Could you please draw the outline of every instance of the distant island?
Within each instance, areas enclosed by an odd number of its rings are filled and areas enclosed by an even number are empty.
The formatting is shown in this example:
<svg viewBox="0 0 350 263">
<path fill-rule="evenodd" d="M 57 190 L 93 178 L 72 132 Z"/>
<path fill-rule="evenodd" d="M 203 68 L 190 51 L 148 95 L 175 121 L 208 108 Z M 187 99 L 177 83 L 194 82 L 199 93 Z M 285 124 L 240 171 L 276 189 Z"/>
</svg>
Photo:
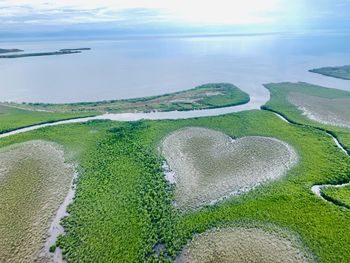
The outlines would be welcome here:
<svg viewBox="0 0 350 263">
<path fill-rule="evenodd" d="M 1 49 L 0 47 L 0 54 L 3 53 L 19 52 L 23 52 L 23 50 L 17 49 Z"/>
<path fill-rule="evenodd" d="M 60 49 L 59 51 L 63 52 L 76 51 L 84 51 L 91 50 L 91 48 L 75 48 L 71 49 Z"/>
<path fill-rule="evenodd" d="M 59 51 L 49 52 L 45 52 L 27 53 L 16 54 L 6 55 L 0 55 L 0 59 L 3 58 L 15 58 L 32 57 L 43 56 L 62 55 L 73 54 L 82 53 L 82 51 L 89 50 L 91 50 L 91 48 L 75 48 L 73 49 L 60 49 Z M 13 51 L 14 49 L 11 51 L 7 51 L 10 52 L 19 52 L 23 50 Z M 0 50 L 0 53 L 4 53 L 6 52 L 1 52 L 1 48 Z"/>
<path fill-rule="evenodd" d="M 327 76 L 337 78 L 346 80 L 350 80 L 350 65 L 345 65 L 347 66 L 331 67 L 326 67 L 314 69 L 308 70 L 311 72 L 316 73 Z"/>
</svg>

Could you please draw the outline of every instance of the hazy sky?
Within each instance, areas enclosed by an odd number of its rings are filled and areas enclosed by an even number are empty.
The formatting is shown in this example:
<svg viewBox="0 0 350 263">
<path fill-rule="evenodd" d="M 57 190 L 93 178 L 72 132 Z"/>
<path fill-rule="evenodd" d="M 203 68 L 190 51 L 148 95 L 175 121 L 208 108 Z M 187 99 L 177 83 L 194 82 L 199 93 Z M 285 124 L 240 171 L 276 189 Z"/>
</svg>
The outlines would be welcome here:
<svg viewBox="0 0 350 263">
<path fill-rule="evenodd" d="M 346 28 L 350 27 L 350 0 L 344 0 L 217 0 L 53 0 L 0 0 L 0 32 L 4 32 L 49 31 L 89 29 L 97 30 L 130 29 L 139 29 L 140 32 L 150 30 L 162 29 L 164 31 L 177 28 L 193 28 L 202 29 L 211 27 L 217 29 L 221 28 L 227 30 L 249 29 L 254 32 L 254 28 L 269 31 L 303 30 L 313 28 L 321 29 Z"/>
</svg>

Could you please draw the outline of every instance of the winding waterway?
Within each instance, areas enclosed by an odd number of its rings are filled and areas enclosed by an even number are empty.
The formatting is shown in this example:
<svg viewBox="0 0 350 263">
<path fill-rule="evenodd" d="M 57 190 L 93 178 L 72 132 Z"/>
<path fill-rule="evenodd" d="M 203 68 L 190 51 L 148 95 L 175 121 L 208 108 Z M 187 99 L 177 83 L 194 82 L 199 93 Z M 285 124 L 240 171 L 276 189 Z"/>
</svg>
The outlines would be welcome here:
<svg viewBox="0 0 350 263">
<path fill-rule="evenodd" d="M 345 187 L 350 185 L 350 181 L 349 183 L 345 183 L 336 185 L 326 184 L 319 185 L 315 185 L 311 187 L 311 191 L 317 196 L 327 202 L 338 205 L 324 198 L 321 193 L 322 189 L 329 187 L 333 187 L 338 188 Z M 339 149 L 345 154 L 349 157 L 350 157 L 350 155 L 341 144 L 338 139 L 328 132 L 326 132 L 329 137 L 331 137 L 334 142 Z M 286 118 L 279 114 L 275 112 L 273 113 L 286 123 L 293 124 L 286 119 Z"/>
</svg>

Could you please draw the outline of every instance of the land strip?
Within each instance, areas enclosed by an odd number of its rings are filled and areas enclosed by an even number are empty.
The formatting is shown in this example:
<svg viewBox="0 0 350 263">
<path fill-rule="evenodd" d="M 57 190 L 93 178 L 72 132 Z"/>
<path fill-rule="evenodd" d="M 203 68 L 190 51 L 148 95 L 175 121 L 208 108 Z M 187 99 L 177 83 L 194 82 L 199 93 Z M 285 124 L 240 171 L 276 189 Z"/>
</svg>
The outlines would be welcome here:
<svg viewBox="0 0 350 263">
<path fill-rule="evenodd" d="M 55 112 L 94 112 L 107 113 L 140 112 L 163 111 L 180 111 L 206 109 L 234 106 L 244 104 L 249 102 L 249 95 L 232 84 L 224 83 L 215 83 L 211 84 L 205 84 L 192 89 L 156 96 L 139 98 L 116 100 L 93 102 L 87 102 L 64 104 L 27 103 L 20 104 L 12 103 L 5 103 L 4 105 L 20 107 L 25 109 L 50 111 Z"/>
<path fill-rule="evenodd" d="M 350 80 L 350 65 L 345 65 L 347 66 L 330 67 L 326 67 L 314 69 L 308 70 L 311 72 L 327 76 L 341 79 Z"/>
</svg>

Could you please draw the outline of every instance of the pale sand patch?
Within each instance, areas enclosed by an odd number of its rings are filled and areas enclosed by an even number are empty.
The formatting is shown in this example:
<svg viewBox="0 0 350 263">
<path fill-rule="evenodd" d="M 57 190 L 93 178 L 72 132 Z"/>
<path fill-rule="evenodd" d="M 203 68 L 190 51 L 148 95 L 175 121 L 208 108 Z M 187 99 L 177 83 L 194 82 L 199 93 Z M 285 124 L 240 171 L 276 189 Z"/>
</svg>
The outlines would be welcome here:
<svg viewBox="0 0 350 263">
<path fill-rule="evenodd" d="M 48 256 L 41 256 L 46 241 L 49 236 L 49 229 L 56 212 L 62 203 L 69 190 L 74 172 L 74 166 L 65 162 L 63 150 L 57 144 L 41 141 L 32 141 L 10 146 L 0 150 L 0 259 L 5 259 L 5 262 L 49 262 Z"/>
<path fill-rule="evenodd" d="M 265 182 L 276 179 L 282 176 L 292 167 L 297 163 L 298 157 L 296 153 L 291 146 L 284 142 L 273 138 L 261 137 L 255 136 L 245 137 L 235 140 L 220 132 L 204 128 L 185 128 L 168 135 L 164 140 L 162 146 L 162 152 L 174 174 L 176 187 L 175 196 L 176 205 L 181 209 L 196 208 L 206 204 L 211 204 L 228 196 L 235 195 L 248 191 Z"/>
<path fill-rule="evenodd" d="M 290 92 L 288 95 L 288 100 L 300 109 L 306 117 L 310 119 L 324 124 L 341 127 L 350 128 L 350 98 L 338 99 L 330 99 L 313 96 L 308 95 L 297 92 Z"/>
<path fill-rule="evenodd" d="M 229 263 L 246 263 L 250 262 L 273 263 L 278 263 L 282 262 L 287 263 L 314 262 L 313 256 L 305 249 L 300 240 L 288 233 L 281 233 L 270 231 L 268 232 L 258 228 L 232 227 L 217 229 L 210 230 L 202 234 L 196 235 L 187 247 L 186 246 L 176 261 L 178 263 Z"/>
</svg>

